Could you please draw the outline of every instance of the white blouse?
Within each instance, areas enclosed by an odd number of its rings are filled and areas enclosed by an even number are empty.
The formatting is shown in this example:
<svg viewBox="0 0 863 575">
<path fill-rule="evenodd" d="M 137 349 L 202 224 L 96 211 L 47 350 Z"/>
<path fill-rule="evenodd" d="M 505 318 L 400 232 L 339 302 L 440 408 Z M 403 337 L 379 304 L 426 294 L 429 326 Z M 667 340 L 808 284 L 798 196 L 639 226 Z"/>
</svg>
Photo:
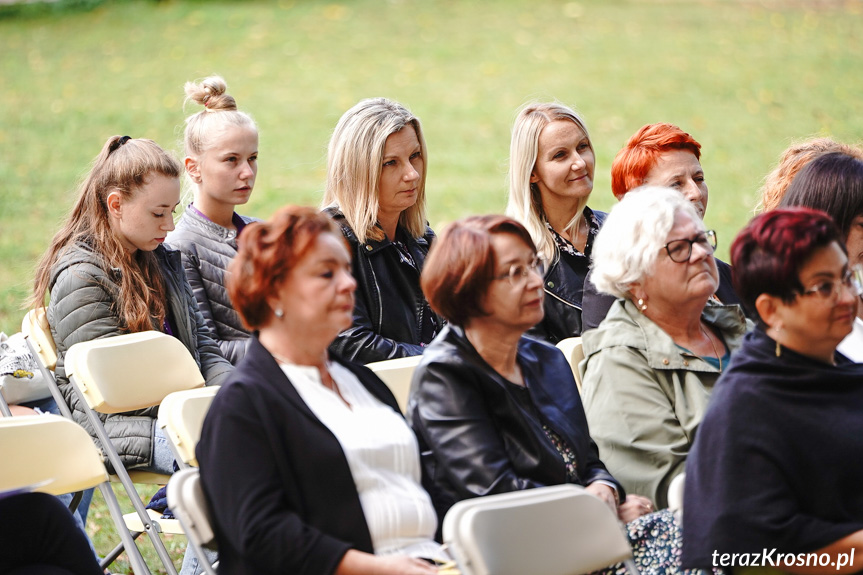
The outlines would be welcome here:
<svg viewBox="0 0 863 575">
<path fill-rule="evenodd" d="M 839 345 L 837 348 L 838 351 L 850 359 L 855 362 L 863 362 L 863 322 L 859 317 L 854 320 L 852 331 Z"/>
<path fill-rule="evenodd" d="M 437 523 L 436 514 L 428 494 L 422 487 L 418 444 L 413 433 L 400 414 L 374 397 L 349 369 L 330 361 L 327 367 L 344 400 L 322 384 L 319 369 L 309 366 L 280 363 L 282 369 L 312 412 L 337 438 L 347 459 L 357 490 L 376 555 L 396 554 L 432 558 L 444 557 L 439 544 L 433 541 Z"/>
</svg>

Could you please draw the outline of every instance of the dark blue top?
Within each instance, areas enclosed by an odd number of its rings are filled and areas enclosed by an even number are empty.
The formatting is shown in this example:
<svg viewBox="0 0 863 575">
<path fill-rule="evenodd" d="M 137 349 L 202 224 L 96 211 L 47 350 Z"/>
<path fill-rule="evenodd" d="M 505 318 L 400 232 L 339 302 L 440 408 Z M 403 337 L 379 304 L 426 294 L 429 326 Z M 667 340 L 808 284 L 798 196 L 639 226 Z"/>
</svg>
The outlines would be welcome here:
<svg viewBox="0 0 863 575">
<path fill-rule="evenodd" d="M 838 354 L 836 367 L 782 348 L 780 357 L 776 357 L 776 343 L 760 327 L 746 335 L 742 346 L 733 356 L 729 368 L 719 379 L 686 464 L 684 515 L 683 567 L 711 567 L 713 553 L 759 553 L 776 548 L 778 553 L 804 553 L 814 551 L 863 528 L 863 398 L 863 367 Z"/>
</svg>

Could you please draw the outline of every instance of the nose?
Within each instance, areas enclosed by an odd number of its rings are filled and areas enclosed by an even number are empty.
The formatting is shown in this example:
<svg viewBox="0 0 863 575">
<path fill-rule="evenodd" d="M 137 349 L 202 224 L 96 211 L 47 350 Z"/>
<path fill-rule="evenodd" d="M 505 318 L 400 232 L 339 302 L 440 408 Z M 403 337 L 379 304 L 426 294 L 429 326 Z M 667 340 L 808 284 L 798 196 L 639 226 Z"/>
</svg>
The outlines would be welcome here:
<svg viewBox="0 0 863 575">
<path fill-rule="evenodd" d="M 689 179 L 684 187 L 680 189 L 681 192 L 688 201 L 695 203 L 703 203 L 703 195 L 701 190 L 695 181 L 691 179 Z"/>
<path fill-rule="evenodd" d="M 692 249 L 690 257 L 690 261 L 699 261 L 712 254 L 712 250 L 700 242 L 696 242 L 692 244 Z"/>
<path fill-rule="evenodd" d="M 175 228 L 175 224 L 173 220 L 173 218 L 171 218 L 169 213 L 168 217 L 165 218 L 166 220 L 161 227 L 162 227 L 162 229 L 168 232 L 173 231 Z"/>
<path fill-rule="evenodd" d="M 544 278 L 540 267 L 538 266 L 537 268 L 531 269 L 529 271 L 526 282 L 526 286 L 529 290 L 541 288 L 543 284 Z"/>
<path fill-rule="evenodd" d="M 841 282 L 840 283 L 841 288 L 839 294 L 838 303 L 846 305 L 854 305 L 856 306 L 858 298 L 857 291 L 853 284 L 851 285 Z"/>
<path fill-rule="evenodd" d="M 408 162 L 403 178 L 405 182 L 410 182 L 415 181 L 419 179 L 419 174 L 417 170 Z"/>
<path fill-rule="evenodd" d="M 247 180 L 252 178 L 256 175 L 250 163 L 249 162 L 245 162 L 239 176 L 243 180 Z"/>
<path fill-rule="evenodd" d="M 578 171 L 584 168 L 586 164 L 584 160 L 579 153 L 575 153 L 571 167 L 573 171 Z"/>
<path fill-rule="evenodd" d="M 339 286 L 342 291 L 354 292 L 357 286 L 357 282 L 351 272 L 344 269 L 341 273 L 341 281 Z"/>
</svg>

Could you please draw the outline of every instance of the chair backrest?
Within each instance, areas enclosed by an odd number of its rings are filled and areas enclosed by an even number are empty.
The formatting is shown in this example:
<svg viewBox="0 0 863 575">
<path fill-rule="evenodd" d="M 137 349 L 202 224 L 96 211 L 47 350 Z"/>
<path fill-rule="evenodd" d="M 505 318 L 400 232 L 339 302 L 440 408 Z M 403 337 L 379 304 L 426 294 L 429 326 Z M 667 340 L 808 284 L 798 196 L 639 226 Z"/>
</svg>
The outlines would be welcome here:
<svg viewBox="0 0 863 575">
<path fill-rule="evenodd" d="M 443 541 L 451 548 L 463 575 L 574 575 L 591 572 L 632 558 L 631 547 L 615 513 L 602 501 L 578 486 L 566 484 L 474 498 L 456 503 L 445 516 L 443 524 Z"/>
<path fill-rule="evenodd" d="M 33 485 L 32 490 L 58 495 L 83 490 L 107 481 L 108 477 L 99 451 L 84 428 L 68 419 L 53 415 L 0 418 L 0 464 L 3 470 L 0 474 L 0 492 Z"/>
<path fill-rule="evenodd" d="M 677 513 L 683 511 L 685 479 L 685 473 L 680 473 L 672 479 L 669 485 L 667 497 L 668 507 L 671 511 Z"/>
<path fill-rule="evenodd" d="M 413 373 L 420 361 L 422 356 L 413 356 L 382 361 L 366 364 L 388 387 L 392 392 L 396 399 L 403 413 L 405 412 L 407 405 Z"/>
<path fill-rule="evenodd" d="M 73 345 L 66 354 L 65 365 L 67 374 L 73 376 L 87 404 L 95 411 L 103 413 L 119 413 L 141 409 L 159 404 L 165 396 L 172 392 L 204 386 L 205 381 L 193 357 L 179 339 L 157 331 L 147 331 L 93 340 Z"/>
<path fill-rule="evenodd" d="M 200 438 L 204 420 L 213 398 L 219 390 L 218 385 L 171 393 L 165 397 L 159 407 L 158 419 L 174 449 L 178 462 L 196 467 L 198 463 L 195 454 L 195 448 Z"/>
<path fill-rule="evenodd" d="M 581 337 L 574 337 L 564 339 L 558 342 L 557 346 L 564 354 L 571 367 L 579 391 L 581 394 L 582 384 L 582 377 L 579 368 L 579 363 L 585 358 L 583 350 Z"/>
<path fill-rule="evenodd" d="M 52 371 L 56 368 L 57 354 L 56 346 L 51 333 L 47 318 L 46 308 L 40 307 L 31 310 L 26 314 L 22 322 L 22 333 L 30 340 L 33 350 L 37 355 L 43 366 Z"/>
<path fill-rule="evenodd" d="M 184 530 L 195 549 L 197 555 L 208 573 L 214 572 L 205 555 L 201 551 L 202 547 L 215 548 L 215 536 L 212 526 L 211 517 L 200 481 L 200 476 L 198 468 L 189 468 L 178 471 L 174 474 L 167 486 L 167 497 L 169 506 L 182 525 Z"/>
</svg>

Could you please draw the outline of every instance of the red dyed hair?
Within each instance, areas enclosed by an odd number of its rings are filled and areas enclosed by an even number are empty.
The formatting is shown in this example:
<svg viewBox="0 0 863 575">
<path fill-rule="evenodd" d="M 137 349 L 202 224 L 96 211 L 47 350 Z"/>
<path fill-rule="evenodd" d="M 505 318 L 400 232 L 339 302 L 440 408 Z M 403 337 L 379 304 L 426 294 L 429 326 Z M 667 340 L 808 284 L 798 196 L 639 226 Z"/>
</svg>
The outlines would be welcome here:
<svg viewBox="0 0 863 575">
<path fill-rule="evenodd" d="M 491 239 L 494 234 L 512 234 L 519 238 L 536 254 L 536 248 L 529 233 L 524 226 L 515 220 L 501 215 L 486 215 L 469 217 L 449 224 L 435 240 L 425 261 L 421 276 L 421 287 L 432 309 L 452 324 L 462 326 L 472 318 L 484 315 L 481 303 L 495 275 L 494 251 Z"/>
<path fill-rule="evenodd" d="M 272 318 L 273 312 L 266 298 L 275 294 L 287 278 L 289 273 L 306 254 L 318 236 L 325 233 L 331 233 L 344 241 L 343 236 L 334 222 L 325 214 L 308 207 L 288 206 L 280 209 L 266 222 L 252 222 L 245 227 L 238 241 L 238 252 L 228 268 L 227 290 L 232 303 L 246 326 L 252 330 L 266 326 Z"/>
<path fill-rule="evenodd" d="M 613 162 L 611 170 L 611 186 L 613 194 L 619 200 L 629 191 L 643 184 L 648 174 L 662 154 L 670 150 L 690 150 L 700 161 L 701 145 L 691 135 L 683 131 L 678 127 L 669 123 L 655 123 L 644 126 L 635 133 L 618 153 Z"/>
<path fill-rule="evenodd" d="M 732 277 L 735 291 L 749 310 L 756 312 L 755 301 L 763 293 L 779 297 L 789 304 L 803 288 L 799 278 L 799 270 L 816 250 L 836 242 L 845 252 L 845 246 L 838 228 L 826 213 L 808 208 L 797 207 L 776 209 L 756 216 L 737 236 L 731 246 Z"/>
</svg>

